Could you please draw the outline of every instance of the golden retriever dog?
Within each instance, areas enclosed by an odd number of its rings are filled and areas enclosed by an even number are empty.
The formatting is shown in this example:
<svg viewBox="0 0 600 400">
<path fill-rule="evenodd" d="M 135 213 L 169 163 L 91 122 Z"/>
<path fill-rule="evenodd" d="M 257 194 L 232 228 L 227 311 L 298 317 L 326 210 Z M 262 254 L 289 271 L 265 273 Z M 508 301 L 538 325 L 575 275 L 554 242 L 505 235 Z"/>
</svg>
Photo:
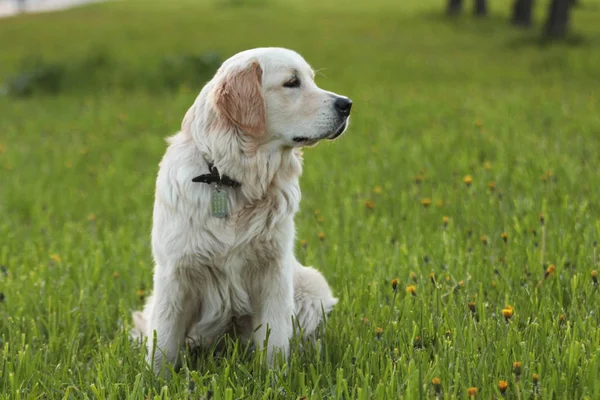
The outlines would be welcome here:
<svg viewBox="0 0 600 400">
<path fill-rule="evenodd" d="M 147 339 L 147 360 L 157 374 L 167 362 L 177 368 L 179 351 L 186 341 L 208 345 L 238 324 L 243 336 L 252 340 L 257 349 L 265 349 L 270 366 L 278 352 L 287 357 L 295 323 L 307 338 L 314 333 L 326 314 L 332 310 L 337 301 L 323 275 L 314 268 L 302 266 L 294 256 L 295 227 L 294 220 L 301 198 L 299 180 L 302 170 L 301 147 L 314 145 L 323 139 L 334 140 L 347 129 L 352 103 L 348 98 L 319 88 L 314 81 L 314 72 L 301 55 L 289 49 L 270 47 L 243 51 L 226 60 L 201 91 L 183 119 L 181 130 L 167 140 L 168 148 L 160 163 L 156 184 L 151 240 L 154 262 L 153 289 L 143 310 L 134 312 L 132 336 Z"/>
</svg>

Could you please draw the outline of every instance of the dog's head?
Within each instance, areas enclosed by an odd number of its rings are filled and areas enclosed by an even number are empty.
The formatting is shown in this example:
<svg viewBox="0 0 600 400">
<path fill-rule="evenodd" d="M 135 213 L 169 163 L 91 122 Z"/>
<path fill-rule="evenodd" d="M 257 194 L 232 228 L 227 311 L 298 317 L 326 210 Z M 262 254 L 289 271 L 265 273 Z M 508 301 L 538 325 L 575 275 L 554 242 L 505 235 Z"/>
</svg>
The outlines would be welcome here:
<svg viewBox="0 0 600 400">
<path fill-rule="evenodd" d="M 348 125 L 352 101 L 348 98 L 319 88 L 314 81 L 314 72 L 307 62 L 296 52 L 281 48 L 257 48 L 239 53 L 225 61 L 213 78 L 211 100 L 218 116 L 218 120 L 235 128 L 262 144 L 266 143 L 284 147 L 296 147 L 313 145 L 323 139 L 335 139 L 345 131 Z"/>
</svg>

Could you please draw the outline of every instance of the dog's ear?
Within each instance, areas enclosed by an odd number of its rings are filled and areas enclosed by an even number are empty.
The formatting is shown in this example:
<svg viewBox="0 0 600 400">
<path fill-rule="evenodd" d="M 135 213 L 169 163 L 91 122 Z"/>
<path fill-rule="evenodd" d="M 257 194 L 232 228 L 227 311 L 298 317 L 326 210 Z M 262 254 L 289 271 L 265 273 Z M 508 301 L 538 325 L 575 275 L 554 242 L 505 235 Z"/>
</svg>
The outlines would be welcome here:
<svg viewBox="0 0 600 400">
<path fill-rule="evenodd" d="M 259 136 L 265 132 L 266 128 L 266 107 L 261 89 L 262 75 L 263 71 L 258 62 L 254 61 L 250 65 L 243 69 L 232 72 L 226 75 L 223 80 L 216 89 L 215 96 L 215 102 L 217 107 L 231 123 L 253 136 Z"/>
</svg>

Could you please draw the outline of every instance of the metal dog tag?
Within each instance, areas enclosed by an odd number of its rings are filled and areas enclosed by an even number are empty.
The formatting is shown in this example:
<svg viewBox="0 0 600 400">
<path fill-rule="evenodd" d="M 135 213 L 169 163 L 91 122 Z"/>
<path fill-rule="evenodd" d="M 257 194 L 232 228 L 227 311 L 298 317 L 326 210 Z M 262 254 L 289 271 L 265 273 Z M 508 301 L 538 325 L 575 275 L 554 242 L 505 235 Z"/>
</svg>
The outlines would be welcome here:
<svg viewBox="0 0 600 400">
<path fill-rule="evenodd" d="M 212 193 L 211 203 L 212 207 L 212 215 L 217 218 L 225 218 L 228 214 L 228 192 L 216 186 Z"/>
</svg>

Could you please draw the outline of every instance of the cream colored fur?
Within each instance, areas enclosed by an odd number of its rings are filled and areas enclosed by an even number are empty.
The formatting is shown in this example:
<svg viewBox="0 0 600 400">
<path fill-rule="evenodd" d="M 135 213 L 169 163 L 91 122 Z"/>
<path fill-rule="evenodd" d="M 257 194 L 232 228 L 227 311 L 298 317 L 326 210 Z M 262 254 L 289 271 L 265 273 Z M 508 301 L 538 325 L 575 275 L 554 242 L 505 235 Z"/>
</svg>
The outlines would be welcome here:
<svg viewBox="0 0 600 400">
<path fill-rule="evenodd" d="M 152 234 L 152 247 L 155 263 L 152 292 L 143 310 L 133 313 L 134 328 L 130 334 L 135 337 L 149 337 L 147 359 L 158 374 L 166 361 L 177 365 L 179 351 L 184 342 L 206 345 L 232 329 L 236 320 L 242 338 L 253 340 L 258 349 L 264 348 L 268 328 L 267 358 L 271 363 L 277 350 L 287 356 L 295 318 L 307 336 L 314 334 L 323 317 L 322 311 L 329 313 L 337 302 L 322 274 L 313 268 L 302 266 L 295 258 L 293 248 L 295 237 L 294 215 L 298 211 L 301 195 L 299 180 L 302 170 L 300 147 L 313 145 L 323 139 L 334 139 L 346 129 L 349 116 L 340 114 L 335 105 L 336 100 L 346 98 L 321 89 L 315 83 L 312 69 L 299 54 L 283 48 L 258 48 L 239 53 L 224 62 L 211 81 L 206 84 L 184 117 L 181 131 L 168 139 L 168 147 L 160 164 L 156 184 Z M 208 173 L 207 161 L 213 162 L 220 172 L 240 182 L 240 188 L 224 187 L 228 191 L 230 215 L 225 219 L 211 216 L 211 194 L 215 186 L 191 181 L 196 176 Z M 155 332 L 157 341 L 153 359 L 152 338 Z M 294 79 L 301 83 L 296 88 Z"/>
</svg>

